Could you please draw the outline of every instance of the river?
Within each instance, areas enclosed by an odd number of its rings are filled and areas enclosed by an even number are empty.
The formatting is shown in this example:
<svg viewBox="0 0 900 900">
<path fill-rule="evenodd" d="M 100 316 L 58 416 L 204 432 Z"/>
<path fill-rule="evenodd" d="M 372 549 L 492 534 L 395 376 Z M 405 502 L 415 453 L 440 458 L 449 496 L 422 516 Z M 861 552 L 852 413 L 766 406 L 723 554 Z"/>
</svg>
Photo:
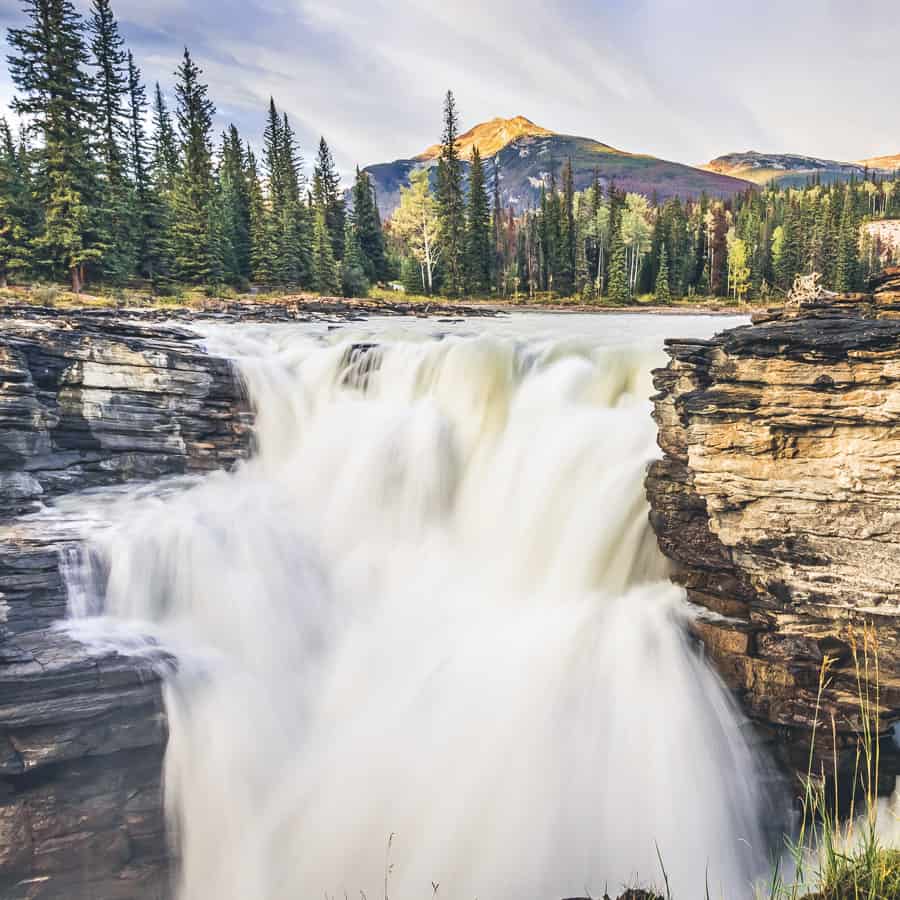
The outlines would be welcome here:
<svg viewBox="0 0 900 900">
<path fill-rule="evenodd" d="M 87 550 L 67 569 L 74 628 L 86 641 L 163 644 L 179 662 L 165 689 L 171 736 L 166 758 L 166 801 L 180 853 L 179 900 L 308 900 L 312 898 L 512 900 L 599 896 L 638 881 L 668 882 L 678 897 L 739 896 L 766 864 L 761 762 L 748 745 L 740 713 L 686 632 L 691 609 L 671 584 L 648 523 L 642 475 L 658 452 L 650 413 L 651 369 L 664 362 L 663 337 L 707 337 L 742 320 L 717 317 L 523 315 L 477 320 L 378 320 L 335 326 L 209 326 L 202 338 L 211 351 L 235 359 L 256 412 L 256 455 L 235 471 L 66 502 L 80 507 Z"/>
</svg>

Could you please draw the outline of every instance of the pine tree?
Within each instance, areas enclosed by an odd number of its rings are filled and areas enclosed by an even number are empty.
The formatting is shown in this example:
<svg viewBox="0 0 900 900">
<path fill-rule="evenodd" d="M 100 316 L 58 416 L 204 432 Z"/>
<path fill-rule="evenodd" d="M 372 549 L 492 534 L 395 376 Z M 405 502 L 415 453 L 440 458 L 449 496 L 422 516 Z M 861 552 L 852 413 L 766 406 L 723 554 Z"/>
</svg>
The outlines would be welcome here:
<svg viewBox="0 0 900 900">
<path fill-rule="evenodd" d="M 250 277 L 255 283 L 270 284 L 274 282 L 273 261 L 275 255 L 272 243 L 273 232 L 269 224 L 269 213 L 260 181 L 256 159 L 252 151 L 248 147 L 245 162 L 246 179 L 248 186 L 250 242 L 251 249 L 250 262 Z"/>
<path fill-rule="evenodd" d="M 221 225 L 220 253 L 224 280 L 233 284 L 249 279 L 251 270 L 250 221 L 250 192 L 246 177 L 244 147 L 237 128 L 232 124 L 222 138 L 218 179 Z"/>
<path fill-rule="evenodd" d="M 99 210 L 106 246 L 102 262 L 104 275 L 120 284 L 132 275 L 136 267 L 137 224 L 132 203 L 131 186 L 128 180 L 128 135 L 125 109 L 129 91 L 129 84 L 123 40 L 108 0 L 93 0 L 88 27 L 91 38 L 90 46 L 95 70 L 95 104 L 100 128 L 99 155 L 102 165 L 101 206 Z"/>
<path fill-rule="evenodd" d="M 327 227 L 331 238 L 334 255 L 337 260 L 343 259 L 343 252 L 345 209 L 343 194 L 340 187 L 340 180 L 330 150 L 324 137 L 321 137 L 313 177 L 313 197 L 316 206 L 324 209 Z"/>
<path fill-rule="evenodd" d="M 570 296 L 575 290 L 576 250 L 577 239 L 574 209 L 574 185 L 572 165 L 570 158 L 563 167 L 562 176 L 562 194 L 560 198 L 559 231 L 559 250 L 558 254 L 556 290 L 561 296 Z"/>
<path fill-rule="evenodd" d="M 338 265 L 334 255 L 330 232 L 327 223 L 325 205 L 315 207 L 315 217 L 313 241 L 313 264 L 314 288 L 322 296 L 334 296 L 340 294 L 341 286 Z"/>
<path fill-rule="evenodd" d="M 655 290 L 654 290 L 656 301 L 663 304 L 671 303 L 672 297 L 669 279 L 668 256 L 666 245 L 662 244 L 660 248 L 659 264 L 655 282 Z"/>
<path fill-rule="evenodd" d="M 9 28 L 7 40 L 12 52 L 8 59 L 11 78 L 19 92 L 12 104 L 15 112 L 29 116 L 31 124 L 42 140 L 36 154 L 35 200 L 44 212 L 42 228 L 33 241 L 35 261 L 53 272 L 66 271 L 75 292 L 80 291 L 85 280 L 88 265 L 98 261 L 105 249 L 98 227 L 99 192 L 96 166 L 91 153 L 89 131 L 95 112 L 91 82 L 85 70 L 89 60 L 83 36 L 83 24 L 70 0 L 25 0 L 24 9 L 29 21 L 24 28 Z"/>
<path fill-rule="evenodd" d="M 131 222 L 134 257 L 137 274 L 156 283 L 160 274 L 164 269 L 164 232 L 166 221 L 163 199 L 157 191 L 153 182 L 153 169 L 149 158 L 144 123 L 147 106 L 145 89 L 141 81 L 141 74 L 129 50 L 127 54 L 128 86 L 128 162 L 131 180 Z"/>
<path fill-rule="evenodd" d="M 494 287 L 498 295 L 502 296 L 506 294 L 506 276 L 508 265 L 506 254 L 505 230 L 506 224 L 501 206 L 500 183 L 500 176 L 498 156 L 495 156 L 493 162 L 491 226 L 493 249 L 493 257 L 492 264 Z"/>
<path fill-rule="evenodd" d="M 465 210 L 462 177 L 462 166 L 457 145 L 458 137 L 458 120 L 455 102 L 452 92 L 448 90 L 444 105 L 444 126 L 438 163 L 437 184 L 437 201 L 443 253 L 444 287 L 449 296 L 459 296 L 464 288 L 465 222 Z"/>
<path fill-rule="evenodd" d="M 349 218 L 345 224 L 344 257 L 340 265 L 341 272 L 342 292 L 345 297 L 366 297 L 369 290 L 369 283 L 365 269 L 365 261 L 356 230 Z"/>
<path fill-rule="evenodd" d="M 465 269 L 467 290 L 471 293 L 480 295 L 490 291 L 492 254 L 489 205 L 486 191 L 483 166 L 478 148 L 474 147 L 469 178 L 469 186 L 466 223 Z"/>
<path fill-rule="evenodd" d="M 6 288 L 9 280 L 22 278 L 28 271 L 31 263 L 31 228 L 32 222 L 26 159 L 23 147 L 21 152 L 16 146 L 6 119 L 0 117 L 0 288 Z"/>
<path fill-rule="evenodd" d="M 208 88 L 200 79 L 202 72 L 193 61 L 186 47 L 183 60 L 176 73 L 177 118 L 181 166 L 176 178 L 173 205 L 172 233 L 176 271 L 183 280 L 207 284 L 216 274 L 210 234 L 210 207 L 213 191 L 212 150 L 211 140 L 212 120 L 216 108 L 208 97 Z"/>
<path fill-rule="evenodd" d="M 631 300 L 631 292 L 628 274 L 627 253 L 622 234 L 622 201 L 619 195 L 611 193 L 610 198 L 612 208 L 610 218 L 610 254 L 607 295 L 611 303 L 619 305 L 628 304 Z"/>
<path fill-rule="evenodd" d="M 368 174 L 357 169 L 352 195 L 353 201 L 352 220 L 363 259 L 363 263 L 367 278 L 371 282 L 382 282 L 387 280 L 389 272 L 383 233 L 374 190 Z"/>
<path fill-rule="evenodd" d="M 778 285 L 783 291 L 789 291 L 793 285 L 796 275 L 802 271 L 802 235 L 799 212 L 789 193 L 785 200 L 785 206 L 782 243 L 779 264 L 775 272 Z"/>
<path fill-rule="evenodd" d="M 835 277 L 835 289 L 839 291 L 852 291 L 856 289 L 857 285 L 859 266 L 859 235 L 860 229 L 851 195 L 845 198 L 840 224 L 838 246 L 837 263 Z"/>
</svg>

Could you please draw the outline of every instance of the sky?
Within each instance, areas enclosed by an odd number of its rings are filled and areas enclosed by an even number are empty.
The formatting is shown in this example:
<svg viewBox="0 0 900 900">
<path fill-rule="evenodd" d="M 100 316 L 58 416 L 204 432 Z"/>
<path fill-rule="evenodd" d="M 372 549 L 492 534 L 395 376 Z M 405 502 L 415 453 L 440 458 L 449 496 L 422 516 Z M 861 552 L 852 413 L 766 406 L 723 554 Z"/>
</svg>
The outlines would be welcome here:
<svg viewBox="0 0 900 900">
<path fill-rule="evenodd" d="M 185 44 L 203 69 L 218 110 L 218 126 L 234 122 L 245 136 L 258 143 L 270 94 L 290 116 L 307 162 L 313 157 L 320 133 L 325 135 L 341 170 L 413 156 L 440 138 L 442 97 L 448 88 L 454 90 L 463 128 L 497 116 L 523 115 L 551 130 L 593 138 L 620 148 L 695 165 L 731 151 L 792 152 L 845 160 L 900 152 L 900 21 L 895 0 L 717 0 L 479 0 L 112 0 L 123 33 L 149 85 L 158 80 L 168 95 Z M 19 1 L 0 0 L 0 28 L 23 20 Z M 4 66 L 0 78 L 0 105 L 7 106 L 14 93 Z M 76 7 L 86 10 L 89 0 L 74 0 Z"/>
</svg>

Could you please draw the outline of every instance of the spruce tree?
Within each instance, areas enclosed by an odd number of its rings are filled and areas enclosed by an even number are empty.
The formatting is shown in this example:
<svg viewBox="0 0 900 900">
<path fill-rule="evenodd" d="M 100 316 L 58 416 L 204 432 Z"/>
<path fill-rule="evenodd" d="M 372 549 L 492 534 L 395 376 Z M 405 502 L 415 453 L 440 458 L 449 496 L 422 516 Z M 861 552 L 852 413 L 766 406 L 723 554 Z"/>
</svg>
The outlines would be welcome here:
<svg viewBox="0 0 900 900">
<path fill-rule="evenodd" d="M 246 177 L 248 188 L 250 244 L 250 277 L 252 281 L 264 284 L 270 284 L 274 282 L 273 262 L 275 254 L 272 244 L 273 232 L 269 223 L 269 214 L 261 184 L 256 159 L 252 151 L 248 147 L 245 162 Z"/>
<path fill-rule="evenodd" d="M 35 262 L 54 273 L 61 270 L 67 273 L 74 291 L 79 292 L 86 278 L 88 265 L 98 261 L 106 249 L 98 226 L 99 190 L 96 165 L 92 155 L 89 134 L 95 111 L 91 81 L 86 72 L 89 59 L 83 36 L 83 23 L 70 0 L 26 0 L 24 8 L 28 21 L 24 28 L 9 28 L 7 40 L 12 52 L 8 57 L 11 78 L 19 92 L 13 102 L 14 111 L 29 117 L 31 125 L 40 137 L 40 146 L 35 152 L 35 200 L 44 212 L 42 227 L 33 242 Z"/>
<path fill-rule="evenodd" d="M 437 201 L 440 226 L 445 290 L 451 296 L 459 296 L 464 289 L 465 219 L 462 166 L 457 145 L 458 137 L 458 119 L 453 92 L 447 91 L 444 105 L 444 122 L 437 176 Z"/>
<path fill-rule="evenodd" d="M 783 224 L 783 232 L 781 252 L 778 266 L 775 273 L 778 286 L 786 292 L 792 288 L 796 275 L 802 271 L 802 235 L 799 211 L 789 194 L 785 198 L 785 208 Z"/>
<path fill-rule="evenodd" d="M 359 241 L 357 231 L 349 219 L 345 222 L 344 257 L 340 265 L 343 296 L 348 297 L 366 297 L 369 290 L 369 282 L 366 274 L 364 256 Z"/>
<path fill-rule="evenodd" d="M 385 248 L 384 237 L 374 190 L 367 172 L 361 172 L 358 167 L 352 193 L 353 203 L 352 220 L 363 259 L 363 263 L 367 278 L 371 282 L 385 282 L 390 274 Z"/>
<path fill-rule="evenodd" d="M 560 198 L 558 267 L 556 289 L 559 294 L 565 296 L 571 295 L 575 290 L 576 250 L 577 239 L 574 209 L 574 183 L 571 159 L 563 166 L 562 179 L 562 194 Z"/>
<path fill-rule="evenodd" d="M 302 172 L 303 164 L 288 117 L 285 113 L 282 118 L 282 149 L 286 202 L 282 217 L 283 251 L 282 280 L 302 286 L 308 286 L 311 278 L 311 255 L 312 241 L 310 211 L 303 201 L 306 185 L 305 177 Z"/>
<path fill-rule="evenodd" d="M 27 170 L 28 164 L 24 148 L 17 148 L 6 118 L 0 118 L 0 288 L 6 288 L 9 280 L 19 280 L 28 272 L 31 262 L 31 208 Z"/>
<path fill-rule="evenodd" d="M 501 205 L 499 163 L 497 154 L 493 161 L 491 229 L 493 244 L 493 255 L 492 266 L 495 291 L 501 296 L 506 294 L 506 273 L 508 266 L 508 262 L 506 258 L 505 233 L 505 224 L 503 212 Z"/>
<path fill-rule="evenodd" d="M 484 172 L 480 154 L 476 146 L 473 150 L 470 172 L 466 222 L 465 270 L 467 289 L 470 293 L 481 295 L 490 291 L 492 254 L 489 203 L 485 185 Z"/>
<path fill-rule="evenodd" d="M 126 110 L 129 86 L 124 43 L 108 0 L 92 0 L 88 29 L 91 37 L 90 46 L 95 73 L 95 102 L 100 134 L 98 152 L 102 167 L 102 176 L 99 213 L 106 246 L 102 261 L 104 275 L 119 284 L 132 276 L 136 267 L 137 222 L 132 204 L 131 186 L 128 180 L 128 136 Z"/>
<path fill-rule="evenodd" d="M 315 207 L 315 215 L 313 241 L 313 266 L 314 288 L 322 296 L 334 296 L 339 294 L 341 290 L 341 283 L 338 265 L 334 255 L 330 232 L 327 223 L 325 205 Z"/>
<path fill-rule="evenodd" d="M 669 279 L 668 254 L 665 244 L 662 244 L 660 248 L 659 264 L 655 282 L 655 297 L 657 302 L 667 304 L 671 302 L 672 297 Z"/>
<path fill-rule="evenodd" d="M 165 268 L 165 244 L 164 231 L 166 224 L 164 201 L 153 182 L 153 167 L 149 155 L 144 125 L 147 106 L 145 89 L 141 81 L 141 74 L 129 50 L 127 54 L 128 86 L 128 163 L 131 181 L 131 223 L 135 262 L 137 274 L 156 284 Z"/>
<path fill-rule="evenodd" d="M 249 279 L 251 270 L 250 221 L 250 192 L 246 177 L 244 147 L 237 128 L 232 124 L 222 138 L 218 178 L 218 188 L 221 224 L 220 252 L 224 279 L 229 283 L 236 284 Z"/>
<path fill-rule="evenodd" d="M 628 272 L 626 247 L 622 235 L 622 198 L 617 194 L 610 193 L 611 206 L 610 237 L 610 255 L 607 296 L 612 303 L 620 305 L 628 304 L 631 300 L 631 292 Z"/>
<path fill-rule="evenodd" d="M 212 148 L 211 142 L 212 120 L 216 109 L 208 96 L 208 87 L 199 79 L 203 72 L 193 61 L 186 47 L 183 60 L 176 73 L 177 80 L 175 91 L 177 102 L 176 112 L 181 164 L 176 180 L 173 202 L 172 234 L 176 271 L 183 280 L 198 283 L 210 282 L 216 275 L 210 235 L 210 207 L 213 191 Z"/>
<path fill-rule="evenodd" d="M 856 290 L 857 285 L 859 266 L 859 236 L 860 228 L 851 196 L 847 196 L 844 202 L 839 231 L 837 261 L 835 276 L 835 290 L 844 292 Z"/>
<path fill-rule="evenodd" d="M 316 207 L 324 209 L 327 227 L 331 238 L 334 255 L 337 260 L 342 259 L 344 250 L 345 205 L 339 177 L 328 145 L 323 135 L 320 139 L 317 158 L 314 166 L 313 187 L 313 196 Z"/>
</svg>

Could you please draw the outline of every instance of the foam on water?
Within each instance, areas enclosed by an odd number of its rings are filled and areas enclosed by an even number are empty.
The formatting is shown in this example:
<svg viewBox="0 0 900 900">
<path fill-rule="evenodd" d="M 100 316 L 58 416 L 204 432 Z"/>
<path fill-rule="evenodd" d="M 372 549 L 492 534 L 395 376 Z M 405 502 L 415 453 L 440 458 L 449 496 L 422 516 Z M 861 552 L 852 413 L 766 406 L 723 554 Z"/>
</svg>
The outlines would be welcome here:
<svg viewBox="0 0 900 900">
<path fill-rule="evenodd" d="M 699 320 L 629 320 L 523 317 L 498 324 L 374 324 L 328 335 L 297 327 L 218 328 L 206 336 L 212 349 L 235 358 L 257 411 L 257 456 L 234 473 L 219 473 L 161 497 L 133 497 L 103 511 L 112 525 L 92 532 L 92 565 L 72 570 L 71 585 L 81 613 L 104 613 L 81 631 L 109 641 L 111 620 L 151 635 L 179 656 L 179 673 L 165 687 L 172 734 L 166 760 L 166 799 L 181 848 L 181 900 L 290 900 L 326 896 L 428 898 L 439 883 L 439 897 L 525 900 L 610 893 L 637 877 L 661 881 L 657 849 L 678 897 L 702 897 L 706 883 L 740 897 L 764 855 L 758 768 L 727 693 L 687 639 L 682 592 L 669 584 L 647 520 L 643 472 L 656 453 L 649 370 L 661 360 L 659 335 L 676 331 L 703 336 L 728 323 Z"/>
</svg>

